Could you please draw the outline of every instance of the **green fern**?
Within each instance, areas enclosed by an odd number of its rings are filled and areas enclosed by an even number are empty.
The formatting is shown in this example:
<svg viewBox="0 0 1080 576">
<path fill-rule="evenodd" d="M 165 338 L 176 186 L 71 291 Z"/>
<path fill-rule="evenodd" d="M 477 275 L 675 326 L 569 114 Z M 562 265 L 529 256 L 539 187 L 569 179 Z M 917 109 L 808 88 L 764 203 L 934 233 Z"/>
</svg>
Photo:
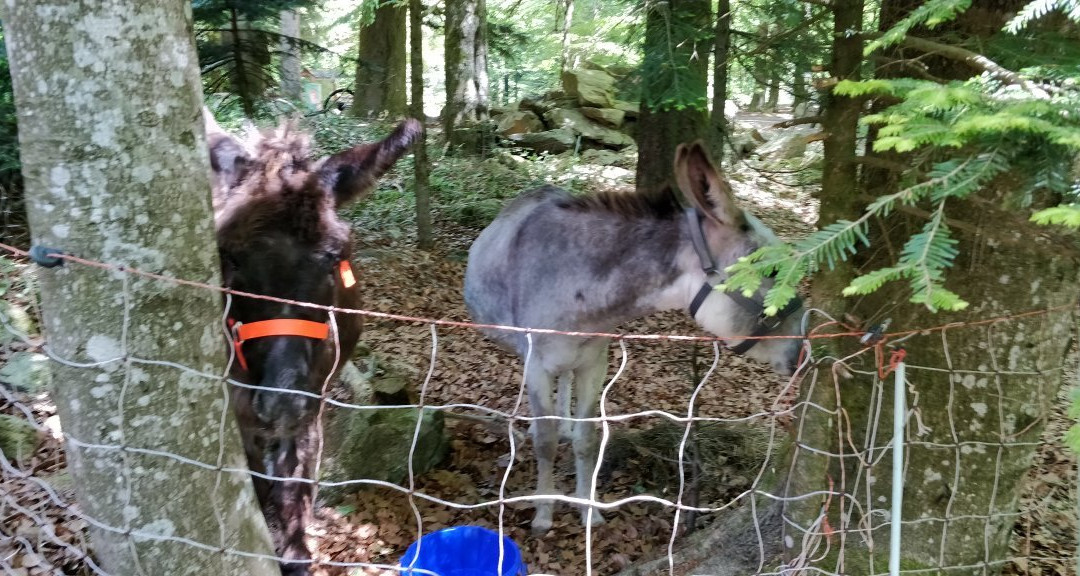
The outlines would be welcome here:
<svg viewBox="0 0 1080 576">
<path fill-rule="evenodd" d="M 856 278 L 843 291 L 844 296 L 864 295 L 879 290 L 886 282 L 907 279 L 912 293 L 909 301 L 926 306 L 930 311 L 946 310 L 961 310 L 969 305 L 957 295 L 943 287 L 944 273 L 952 264 L 958 253 L 956 240 L 951 237 L 948 227 L 944 224 L 944 204 L 942 201 L 933 216 L 920 233 L 913 235 L 905 244 L 897 265 L 872 271 Z"/>
<path fill-rule="evenodd" d="M 1080 22 L 1080 0 L 1034 0 L 1023 8 L 1013 19 L 1006 24 L 1005 30 L 1015 34 L 1031 23 L 1041 18 L 1055 10 L 1061 10 L 1072 22 Z"/>
<path fill-rule="evenodd" d="M 1041 225 L 1058 225 L 1074 229 L 1080 229 L 1080 204 L 1067 204 L 1041 210 L 1032 215 L 1031 221 Z"/>
<path fill-rule="evenodd" d="M 864 50 L 864 55 L 869 55 L 878 50 L 901 42 L 910 30 L 915 27 L 921 25 L 931 29 L 943 23 L 951 20 L 964 11 L 971 5 L 971 0 L 929 0 L 924 4 L 917 8 L 877 39 L 869 43 Z"/>
</svg>

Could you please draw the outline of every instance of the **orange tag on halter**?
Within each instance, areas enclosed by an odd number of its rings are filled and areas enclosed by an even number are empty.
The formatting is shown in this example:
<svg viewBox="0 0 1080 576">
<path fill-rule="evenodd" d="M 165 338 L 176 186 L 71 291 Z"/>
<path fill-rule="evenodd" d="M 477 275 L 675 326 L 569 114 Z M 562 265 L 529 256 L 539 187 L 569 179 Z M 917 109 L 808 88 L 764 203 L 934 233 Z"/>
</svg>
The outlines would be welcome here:
<svg viewBox="0 0 1080 576">
<path fill-rule="evenodd" d="M 339 265 L 340 274 L 345 288 L 350 288 L 356 284 L 356 280 L 350 264 L 348 260 L 342 260 Z"/>
</svg>

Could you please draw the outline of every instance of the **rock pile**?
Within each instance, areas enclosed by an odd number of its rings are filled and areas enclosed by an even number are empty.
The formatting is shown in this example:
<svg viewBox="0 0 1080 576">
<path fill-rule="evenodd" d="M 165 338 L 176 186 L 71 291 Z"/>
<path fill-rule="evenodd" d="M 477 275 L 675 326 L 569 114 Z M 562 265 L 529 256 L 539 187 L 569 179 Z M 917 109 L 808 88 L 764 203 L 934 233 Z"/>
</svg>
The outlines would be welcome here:
<svg viewBox="0 0 1080 576">
<path fill-rule="evenodd" d="M 524 148 L 556 154 L 572 150 L 605 149 L 620 150 L 634 144 L 633 130 L 638 114 L 638 104 L 617 100 L 614 95 L 615 78 L 603 70 L 579 69 L 564 72 L 562 76 L 562 90 L 551 91 L 541 96 L 522 99 L 516 106 L 495 116 L 497 134 Z"/>
</svg>

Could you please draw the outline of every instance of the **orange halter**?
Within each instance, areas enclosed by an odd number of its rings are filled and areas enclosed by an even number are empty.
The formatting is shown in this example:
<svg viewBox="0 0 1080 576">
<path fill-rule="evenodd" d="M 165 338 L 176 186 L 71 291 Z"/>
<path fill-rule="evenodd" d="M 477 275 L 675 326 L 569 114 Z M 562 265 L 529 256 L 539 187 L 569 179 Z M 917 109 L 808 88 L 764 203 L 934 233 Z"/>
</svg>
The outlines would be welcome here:
<svg viewBox="0 0 1080 576">
<path fill-rule="evenodd" d="M 243 370 L 248 371 L 248 366 L 242 348 L 243 343 L 248 340 L 272 336 L 296 336 L 322 340 L 329 336 L 329 327 L 326 323 L 297 319 L 272 319 L 244 324 L 228 317 L 227 322 L 232 338 L 232 342 L 238 362 Z M 339 265 L 339 272 L 345 288 L 350 288 L 357 283 L 349 261 L 343 259 Z"/>
</svg>

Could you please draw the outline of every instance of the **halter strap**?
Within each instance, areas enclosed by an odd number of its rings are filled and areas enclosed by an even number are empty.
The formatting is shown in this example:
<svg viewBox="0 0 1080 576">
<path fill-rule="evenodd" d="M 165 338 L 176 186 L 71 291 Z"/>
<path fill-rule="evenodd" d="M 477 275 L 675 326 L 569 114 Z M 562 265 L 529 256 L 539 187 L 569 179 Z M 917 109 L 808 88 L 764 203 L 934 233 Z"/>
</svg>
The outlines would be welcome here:
<svg viewBox="0 0 1080 576">
<path fill-rule="evenodd" d="M 323 340 L 329 335 L 329 326 L 325 323 L 296 319 L 273 319 L 249 323 L 240 323 L 229 317 L 227 321 L 232 335 L 233 345 L 237 359 L 242 369 L 248 370 L 248 366 L 242 350 L 243 343 L 248 340 L 272 336 L 295 336 Z"/>
<path fill-rule="evenodd" d="M 273 319 L 243 324 L 238 324 L 237 335 L 237 340 L 241 342 L 252 339 L 270 336 L 298 336 L 316 339 L 325 339 L 329 333 L 329 326 L 325 323 L 296 319 Z"/>
<path fill-rule="evenodd" d="M 782 310 L 772 317 L 765 316 L 763 304 L 755 299 L 749 298 L 737 292 L 725 292 L 725 295 L 734 301 L 746 311 L 757 317 L 757 322 L 751 334 L 737 345 L 728 347 L 732 352 L 742 355 L 759 342 L 759 338 L 778 328 L 783 321 L 801 306 L 801 302 L 796 298 L 792 299 Z M 692 300 L 688 308 L 691 317 L 695 317 L 707 297 L 716 289 L 710 282 L 711 277 L 718 276 L 719 271 L 706 243 L 701 223 L 701 215 L 695 207 L 687 207 L 684 211 L 688 224 L 692 243 L 707 278 Z"/>
</svg>

